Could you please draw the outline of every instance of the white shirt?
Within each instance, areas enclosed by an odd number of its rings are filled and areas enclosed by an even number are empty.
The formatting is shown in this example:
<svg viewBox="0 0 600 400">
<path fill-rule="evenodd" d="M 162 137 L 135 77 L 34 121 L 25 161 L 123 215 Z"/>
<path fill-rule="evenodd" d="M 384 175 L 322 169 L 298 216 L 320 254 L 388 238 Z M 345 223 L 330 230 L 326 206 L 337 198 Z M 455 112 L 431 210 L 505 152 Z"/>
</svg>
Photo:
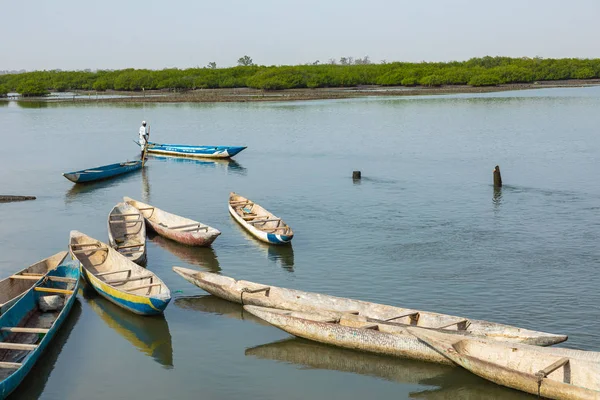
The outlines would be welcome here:
<svg viewBox="0 0 600 400">
<path fill-rule="evenodd" d="M 144 147 L 146 143 L 146 139 L 145 137 L 147 133 L 147 127 L 146 127 L 142 125 L 139 129 L 139 141 L 140 147 Z"/>
</svg>

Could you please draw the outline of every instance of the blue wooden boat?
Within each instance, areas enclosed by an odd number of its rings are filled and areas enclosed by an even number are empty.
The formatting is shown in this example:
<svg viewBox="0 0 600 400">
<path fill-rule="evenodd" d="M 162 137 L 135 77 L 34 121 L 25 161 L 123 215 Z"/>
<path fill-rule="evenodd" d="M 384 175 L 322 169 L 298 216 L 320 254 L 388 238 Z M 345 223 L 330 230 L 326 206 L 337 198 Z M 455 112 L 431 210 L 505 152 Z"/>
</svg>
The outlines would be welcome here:
<svg viewBox="0 0 600 400">
<path fill-rule="evenodd" d="M 148 144 L 147 152 L 153 154 L 159 154 L 183 157 L 217 158 L 223 159 L 232 157 L 244 150 L 247 147 L 237 146 L 199 146 L 189 145 L 167 144 L 162 144 L 150 142 Z"/>
<path fill-rule="evenodd" d="M 99 241 L 77 231 L 71 231 L 69 248 L 71 255 L 81 263 L 83 276 L 100 295 L 117 305 L 131 312 L 142 315 L 156 315 L 162 313 L 171 300 L 171 294 L 168 288 L 158 276 L 149 270 L 138 265 L 131 261 L 114 249 Z"/>
<path fill-rule="evenodd" d="M 81 183 L 101 180 L 127 173 L 135 171 L 143 167 L 141 159 L 136 161 L 130 161 L 102 166 L 94 168 L 71 172 L 63 173 L 63 176 L 74 183 Z"/>
<path fill-rule="evenodd" d="M 49 272 L 5 313 L 0 318 L 0 398 L 4 399 L 19 385 L 30 371 L 50 342 L 68 315 L 74 303 L 79 285 L 80 271 L 79 263 L 72 261 L 67 261 Z M 42 305 L 51 303 L 57 300 L 59 304 L 42 311 Z"/>
</svg>

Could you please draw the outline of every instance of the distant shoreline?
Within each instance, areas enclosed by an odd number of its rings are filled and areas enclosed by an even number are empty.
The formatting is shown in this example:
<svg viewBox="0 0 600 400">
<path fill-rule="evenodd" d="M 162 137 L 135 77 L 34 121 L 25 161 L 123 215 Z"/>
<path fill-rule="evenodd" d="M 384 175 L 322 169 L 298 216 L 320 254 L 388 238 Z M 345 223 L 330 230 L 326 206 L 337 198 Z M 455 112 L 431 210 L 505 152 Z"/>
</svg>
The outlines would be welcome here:
<svg viewBox="0 0 600 400">
<path fill-rule="evenodd" d="M 564 87 L 568 88 L 581 87 L 600 86 L 600 79 L 572 80 L 560 81 L 543 81 L 532 83 L 505 84 L 496 86 L 476 87 L 465 85 L 451 85 L 436 87 L 426 87 L 420 86 L 410 87 L 364 86 L 340 88 L 294 89 L 268 91 L 246 88 L 222 89 L 201 89 L 182 92 L 173 92 L 157 90 L 141 92 L 108 91 L 104 92 L 86 91 L 74 91 L 74 96 L 50 97 L 11 98 L 1 98 L 0 102 L 14 100 L 26 102 L 104 102 L 126 103 L 131 102 L 171 103 L 244 102 L 291 101 L 321 100 L 355 98 L 375 96 L 413 96 L 482 93 Z"/>
</svg>

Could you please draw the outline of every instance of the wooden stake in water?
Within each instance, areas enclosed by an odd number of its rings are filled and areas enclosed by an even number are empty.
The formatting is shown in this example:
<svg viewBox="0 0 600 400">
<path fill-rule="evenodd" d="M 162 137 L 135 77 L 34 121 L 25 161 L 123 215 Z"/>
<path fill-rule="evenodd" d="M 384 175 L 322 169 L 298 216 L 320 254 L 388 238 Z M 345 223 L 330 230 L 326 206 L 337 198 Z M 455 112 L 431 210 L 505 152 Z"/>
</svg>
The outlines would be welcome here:
<svg viewBox="0 0 600 400">
<path fill-rule="evenodd" d="M 502 180 L 500 171 L 500 167 L 498 165 L 494 168 L 493 173 L 493 177 L 494 187 L 498 188 L 502 187 Z"/>
<path fill-rule="evenodd" d="M 352 178 L 354 180 L 360 180 L 361 178 L 361 171 L 353 171 Z"/>
</svg>

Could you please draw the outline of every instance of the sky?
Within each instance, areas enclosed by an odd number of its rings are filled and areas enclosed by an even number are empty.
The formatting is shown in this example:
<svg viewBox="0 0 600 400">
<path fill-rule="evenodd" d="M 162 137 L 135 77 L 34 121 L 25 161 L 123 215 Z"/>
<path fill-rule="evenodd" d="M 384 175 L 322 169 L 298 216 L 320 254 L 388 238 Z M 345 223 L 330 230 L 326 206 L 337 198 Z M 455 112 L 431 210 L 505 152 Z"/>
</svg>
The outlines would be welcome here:
<svg viewBox="0 0 600 400">
<path fill-rule="evenodd" d="M 73 0 L 34 0 L 28 1 L 0 0 L 0 70 L 101 69 L 146 68 L 152 69 L 202 67 L 213 61 L 220 67 L 235 66 L 240 57 L 247 55 L 258 65 L 295 65 L 348 57 L 360 58 L 368 56 L 372 62 L 391 61 L 462 61 L 473 57 L 494 56 L 560 58 L 600 58 L 600 0 L 504 0 L 500 1 L 478 0 L 247 0 L 107 0 L 97 1 Z"/>
</svg>

